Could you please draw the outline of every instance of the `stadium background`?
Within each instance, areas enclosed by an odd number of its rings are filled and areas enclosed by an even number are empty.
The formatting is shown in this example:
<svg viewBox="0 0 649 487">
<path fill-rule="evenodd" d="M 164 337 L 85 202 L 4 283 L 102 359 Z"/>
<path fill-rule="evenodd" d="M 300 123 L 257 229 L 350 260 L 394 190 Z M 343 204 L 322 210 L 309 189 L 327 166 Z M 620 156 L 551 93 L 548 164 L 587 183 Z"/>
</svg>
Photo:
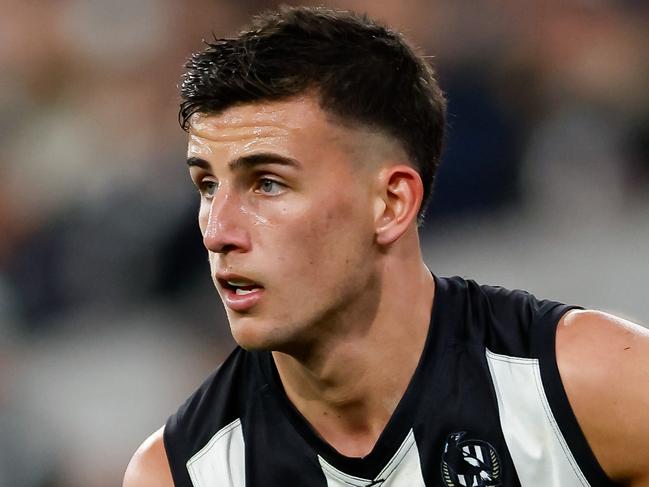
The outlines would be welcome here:
<svg viewBox="0 0 649 487">
<path fill-rule="evenodd" d="M 222 309 L 211 283 L 195 220 L 196 199 L 183 164 L 185 137 L 176 122 L 178 80 L 184 60 L 212 31 L 220 36 L 232 34 L 252 13 L 275 4 L 261 1 L 155 0 L 0 0 L 0 487 L 105 487 L 119 485 L 125 465 L 142 438 L 158 427 L 232 347 Z M 649 298 L 646 281 L 649 268 L 649 4 L 641 1 L 402 0 L 384 1 L 367 0 L 326 3 L 369 13 L 400 29 L 434 59 L 441 83 L 450 98 L 448 147 L 422 239 L 427 263 L 439 275 L 457 274 L 615 313 L 645 323 L 649 322 Z"/>
</svg>

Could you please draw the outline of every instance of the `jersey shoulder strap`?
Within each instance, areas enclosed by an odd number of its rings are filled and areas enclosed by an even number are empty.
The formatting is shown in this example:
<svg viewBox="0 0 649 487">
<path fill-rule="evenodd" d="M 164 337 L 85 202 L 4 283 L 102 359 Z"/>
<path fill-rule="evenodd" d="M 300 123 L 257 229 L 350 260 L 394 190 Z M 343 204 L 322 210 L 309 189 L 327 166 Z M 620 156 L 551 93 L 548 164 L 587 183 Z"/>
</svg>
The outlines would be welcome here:
<svg viewBox="0 0 649 487">
<path fill-rule="evenodd" d="M 472 280 L 467 280 L 456 276 L 449 278 L 436 278 L 437 284 L 443 287 L 443 297 L 450 302 L 443 303 L 448 312 L 444 313 L 444 322 L 440 324 L 450 336 L 451 340 L 486 348 L 495 353 L 524 358 L 538 358 L 547 354 L 549 346 L 554 351 L 554 339 L 557 323 L 568 310 L 580 307 L 544 299 L 539 299 L 529 292 L 521 290 L 512 290 L 498 286 L 481 285 Z"/>
<path fill-rule="evenodd" d="M 249 387 L 253 381 L 249 352 L 237 347 L 219 368 L 213 372 L 173 415 L 166 422 L 163 438 L 166 452 L 175 486 L 180 487 L 193 487 L 188 468 L 188 464 L 219 432 L 227 429 L 228 425 L 233 425 L 243 416 Z"/>
</svg>

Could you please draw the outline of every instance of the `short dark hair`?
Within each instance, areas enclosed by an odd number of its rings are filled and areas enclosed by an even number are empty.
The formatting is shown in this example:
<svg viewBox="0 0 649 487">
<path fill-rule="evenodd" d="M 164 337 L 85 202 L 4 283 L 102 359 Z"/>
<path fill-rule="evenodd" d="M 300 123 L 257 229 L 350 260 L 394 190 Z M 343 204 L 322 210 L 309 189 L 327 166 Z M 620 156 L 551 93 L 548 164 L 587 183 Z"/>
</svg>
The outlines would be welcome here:
<svg viewBox="0 0 649 487">
<path fill-rule="evenodd" d="M 424 199 L 419 213 L 420 221 L 430 196 L 442 148 L 445 124 L 445 98 L 435 78 L 432 67 L 406 42 L 402 35 L 362 15 L 320 7 L 282 7 L 275 11 L 265 12 L 253 18 L 252 25 L 234 38 L 215 39 L 203 50 L 193 54 L 186 64 L 180 87 L 181 97 L 179 120 L 184 130 L 189 130 L 191 116 L 196 113 L 215 114 L 235 105 L 254 101 L 283 99 L 314 89 L 323 110 L 348 121 L 375 127 L 394 137 L 401 143 L 424 182 Z"/>
</svg>

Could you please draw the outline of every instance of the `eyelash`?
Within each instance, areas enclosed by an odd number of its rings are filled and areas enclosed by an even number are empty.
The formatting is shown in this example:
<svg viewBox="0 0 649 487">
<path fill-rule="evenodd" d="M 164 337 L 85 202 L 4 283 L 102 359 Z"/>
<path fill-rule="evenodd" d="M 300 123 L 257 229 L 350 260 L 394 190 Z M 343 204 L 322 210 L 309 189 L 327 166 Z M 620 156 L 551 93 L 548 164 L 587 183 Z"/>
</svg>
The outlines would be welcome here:
<svg viewBox="0 0 649 487">
<path fill-rule="evenodd" d="M 219 186 L 218 182 L 208 179 L 203 179 L 196 185 L 199 193 L 203 198 L 210 199 L 214 196 L 214 192 Z M 256 178 L 253 190 L 261 194 L 268 195 L 273 195 L 277 193 L 265 192 L 261 191 L 261 187 L 266 183 L 270 183 L 275 185 L 282 189 L 286 187 L 286 185 L 270 177 L 263 176 Z"/>
<path fill-rule="evenodd" d="M 211 189 L 215 190 L 218 189 L 218 182 L 211 180 L 205 179 L 200 181 L 199 181 L 197 185 L 197 189 L 200 195 L 208 199 L 212 197 L 214 193 L 208 194 Z"/>
<path fill-rule="evenodd" d="M 284 184 L 272 178 L 268 177 L 260 177 L 256 179 L 255 190 L 263 194 L 270 195 L 276 193 L 266 192 L 261 192 L 261 188 L 265 183 L 269 183 L 273 184 L 277 186 L 281 189 L 285 188 Z"/>
</svg>

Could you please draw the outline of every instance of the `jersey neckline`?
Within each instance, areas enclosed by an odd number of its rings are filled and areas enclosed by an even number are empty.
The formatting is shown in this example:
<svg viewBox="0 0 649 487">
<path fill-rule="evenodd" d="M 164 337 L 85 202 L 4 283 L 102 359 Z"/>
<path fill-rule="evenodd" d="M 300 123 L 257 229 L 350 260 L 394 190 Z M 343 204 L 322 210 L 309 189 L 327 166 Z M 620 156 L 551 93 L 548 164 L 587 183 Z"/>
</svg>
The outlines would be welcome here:
<svg viewBox="0 0 649 487">
<path fill-rule="evenodd" d="M 311 425 L 290 401 L 285 392 L 272 356 L 271 352 L 261 352 L 261 364 L 271 388 L 273 396 L 292 425 L 312 449 L 315 455 L 319 455 L 336 468 L 350 475 L 371 479 L 375 477 L 392 458 L 415 425 L 412 418 L 418 418 L 416 410 L 420 403 L 419 398 L 422 392 L 424 379 L 428 382 L 436 383 L 437 367 L 436 352 L 441 350 L 437 343 L 440 335 L 436 331 L 439 327 L 445 300 L 443 296 L 445 284 L 433 274 L 435 285 L 431 316 L 423 350 L 406 390 L 370 453 L 363 457 L 350 457 L 343 455 L 318 435 Z"/>
</svg>

